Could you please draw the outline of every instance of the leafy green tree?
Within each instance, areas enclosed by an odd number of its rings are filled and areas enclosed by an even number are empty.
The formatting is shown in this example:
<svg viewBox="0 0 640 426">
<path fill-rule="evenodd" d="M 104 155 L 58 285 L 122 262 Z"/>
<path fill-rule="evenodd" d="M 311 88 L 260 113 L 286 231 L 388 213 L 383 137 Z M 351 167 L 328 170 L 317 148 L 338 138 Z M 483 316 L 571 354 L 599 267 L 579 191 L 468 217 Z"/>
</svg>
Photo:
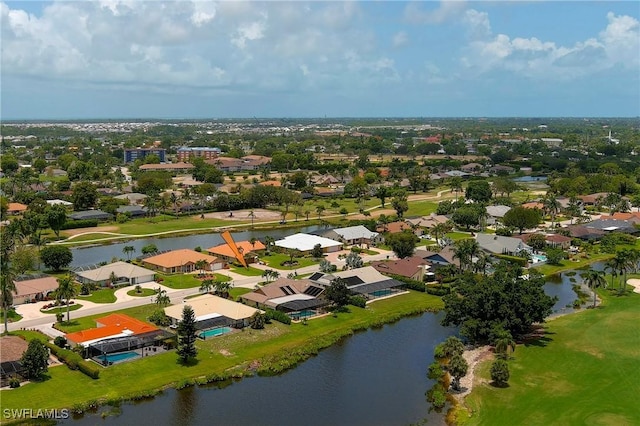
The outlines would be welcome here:
<svg viewBox="0 0 640 426">
<path fill-rule="evenodd" d="M 437 359 L 451 359 L 455 355 L 461 355 L 464 351 L 464 344 L 458 337 L 454 336 L 449 336 L 446 340 L 438 345 L 437 346 L 434 352 Z"/>
<path fill-rule="evenodd" d="M 384 186 L 379 186 L 376 190 L 375 195 L 380 201 L 383 209 L 385 208 L 385 204 L 386 200 L 389 195 L 389 190 Z"/>
<path fill-rule="evenodd" d="M 516 343 L 511 334 L 507 330 L 501 329 L 495 333 L 494 342 L 495 353 L 496 352 L 500 358 L 507 359 L 509 355 L 510 348 L 514 353 L 516 348 Z"/>
<path fill-rule="evenodd" d="M 316 244 L 313 248 L 311 252 L 312 257 L 317 258 L 322 258 L 323 256 L 323 252 L 322 248 L 320 244 Z"/>
<path fill-rule="evenodd" d="M 505 386 L 509 380 L 510 376 L 508 364 L 504 359 L 496 359 L 492 364 L 490 372 L 492 380 L 499 386 Z"/>
<path fill-rule="evenodd" d="M 500 194 L 500 196 L 505 196 L 505 194 L 508 199 L 510 196 L 510 194 L 517 190 L 517 184 L 513 180 L 506 177 L 496 177 L 493 182 L 493 190 L 496 194 Z"/>
<path fill-rule="evenodd" d="M 13 295 L 18 293 L 15 285 L 14 278 L 15 278 L 13 270 L 10 268 L 8 256 L 3 254 L 0 259 L 0 299 L 3 312 L 4 329 L 4 333 L 8 333 L 8 312 L 13 304 Z"/>
<path fill-rule="evenodd" d="M 264 329 L 266 320 L 265 315 L 257 311 L 250 317 L 249 321 L 250 327 L 253 329 Z"/>
<path fill-rule="evenodd" d="M 67 267 L 73 261 L 73 255 L 71 251 L 68 247 L 59 245 L 50 245 L 43 247 L 40 253 L 40 258 L 46 267 L 55 271 L 59 271 Z"/>
<path fill-rule="evenodd" d="M 21 364 L 25 371 L 27 378 L 34 380 L 41 378 L 43 374 L 48 371 L 48 362 L 49 354 L 47 349 L 40 339 L 36 338 L 30 340 L 27 348 L 21 358 Z"/>
<path fill-rule="evenodd" d="M 436 361 L 429 365 L 427 372 L 427 377 L 432 380 L 438 380 L 443 376 L 445 372 L 443 368 L 442 364 Z"/>
<path fill-rule="evenodd" d="M 398 219 L 402 219 L 404 214 L 409 208 L 407 199 L 407 195 L 405 191 L 397 191 L 391 201 L 392 206 L 396 212 Z"/>
<path fill-rule="evenodd" d="M 135 253 L 136 250 L 134 246 L 128 245 L 123 247 L 122 252 L 127 256 L 127 260 L 131 260 L 131 257 L 133 253 Z"/>
<path fill-rule="evenodd" d="M 49 226 L 54 232 L 57 238 L 58 237 L 61 229 L 67 219 L 67 212 L 65 206 L 59 205 L 53 205 L 47 208 L 45 215 L 46 215 L 46 220 Z"/>
<path fill-rule="evenodd" d="M 156 295 L 155 302 L 158 306 L 163 307 L 167 306 L 171 303 L 170 298 L 167 293 L 166 290 L 164 290 L 159 287 L 156 290 Z"/>
<path fill-rule="evenodd" d="M 386 242 L 391 248 L 394 252 L 398 258 L 402 259 L 413 255 L 417 244 L 420 239 L 410 230 L 405 230 L 398 233 L 391 234 L 386 237 Z"/>
<path fill-rule="evenodd" d="M 481 206 L 477 205 L 465 205 L 465 206 L 458 208 L 453 214 L 451 218 L 454 223 L 459 226 L 470 230 L 471 227 L 475 227 L 479 225 L 482 217 L 487 213 Z"/>
<path fill-rule="evenodd" d="M 34 270 L 38 259 L 38 254 L 36 248 L 31 246 L 21 245 L 16 248 L 11 257 L 11 263 L 14 270 L 18 275 L 26 273 L 27 271 Z"/>
<path fill-rule="evenodd" d="M 73 277 L 70 275 L 66 275 L 57 279 L 58 283 L 58 288 L 56 291 L 56 298 L 60 301 L 64 300 L 66 302 L 66 306 L 67 322 L 70 322 L 70 300 L 77 295 L 77 291 Z"/>
<path fill-rule="evenodd" d="M 158 249 L 156 245 L 154 244 L 150 244 L 143 246 L 141 249 L 141 253 L 144 255 L 153 254 L 158 252 Z"/>
<path fill-rule="evenodd" d="M 485 180 L 479 181 L 470 181 L 467 186 L 465 194 L 465 198 L 472 200 L 477 203 L 485 203 L 492 199 L 492 192 L 490 184 Z"/>
<path fill-rule="evenodd" d="M 591 269 L 586 273 L 585 282 L 590 289 L 592 290 L 593 294 L 593 307 L 596 307 L 597 300 L 597 296 L 596 289 L 600 287 L 606 287 L 606 282 L 603 271 L 598 271 Z"/>
<path fill-rule="evenodd" d="M 339 310 L 348 304 L 350 300 L 350 293 L 347 286 L 345 281 L 341 278 L 338 277 L 331 281 L 330 285 L 326 289 L 324 294 L 327 299 Z"/>
<path fill-rule="evenodd" d="M 451 358 L 447 366 L 447 369 L 453 379 L 452 384 L 453 389 L 460 390 L 460 382 L 461 378 L 467 374 L 468 368 L 468 364 L 461 354 L 455 353 Z"/>
<path fill-rule="evenodd" d="M 193 308 L 187 304 L 183 309 L 182 318 L 178 324 L 177 331 L 178 342 L 177 353 L 181 363 L 186 364 L 197 357 L 196 338 L 195 314 Z"/>
<path fill-rule="evenodd" d="M 462 271 L 471 269 L 473 265 L 473 258 L 480 252 L 480 247 L 477 241 L 473 239 L 465 239 L 457 241 L 454 245 L 454 258 L 458 259 L 460 263 L 460 267 Z"/>
<path fill-rule="evenodd" d="M 565 258 L 565 254 L 563 250 L 559 248 L 550 248 L 546 250 L 547 263 L 550 265 L 560 265 L 562 260 Z"/>
<path fill-rule="evenodd" d="M 72 194 L 71 198 L 74 205 L 74 209 L 78 211 L 88 209 L 95 206 L 96 202 L 98 198 L 98 194 L 95 186 L 91 182 L 85 181 L 80 181 L 74 185 Z"/>
<path fill-rule="evenodd" d="M 546 239 L 544 235 L 537 233 L 535 233 L 528 238 L 527 244 L 536 250 L 543 250 L 546 246 Z"/>
<path fill-rule="evenodd" d="M 518 229 L 520 234 L 526 229 L 533 228 L 539 224 L 541 218 L 538 209 L 530 209 L 519 206 L 511 209 L 504 215 L 503 220 L 504 225 Z"/>
<path fill-rule="evenodd" d="M 557 299 L 546 295 L 544 291 L 545 278 L 534 270 L 530 270 L 528 279 L 523 278 L 523 271 L 521 267 L 503 261 L 497 264 L 493 276 L 478 276 L 467 274 L 460 276 L 454 291 L 443 297 L 445 315 L 441 324 L 460 326 L 460 334 L 468 338 L 472 342 L 488 342 L 496 328 L 502 327 L 514 336 L 520 336 L 528 332 L 532 324 L 542 322 L 551 313 L 551 309 Z"/>
</svg>

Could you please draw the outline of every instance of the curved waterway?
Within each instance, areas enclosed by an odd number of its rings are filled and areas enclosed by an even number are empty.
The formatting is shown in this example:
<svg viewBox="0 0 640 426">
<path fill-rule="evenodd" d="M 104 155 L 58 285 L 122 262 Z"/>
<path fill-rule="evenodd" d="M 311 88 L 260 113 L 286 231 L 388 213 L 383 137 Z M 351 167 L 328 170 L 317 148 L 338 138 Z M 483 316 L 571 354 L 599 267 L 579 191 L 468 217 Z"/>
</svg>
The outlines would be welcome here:
<svg viewBox="0 0 640 426">
<path fill-rule="evenodd" d="M 134 256 L 140 255 L 142 247 L 154 243 L 160 251 L 188 248 L 193 249 L 199 246 L 204 249 L 223 243 L 220 232 L 212 232 L 204 234 L 197 234 L 175 237 L 154 237 L 137 239 L 123 242 L 72 248 L 73 260 L 70 266 L 75 267 L 90 265 L 105 261 L 109 262 L 114 258 L 126 258 L 122 251 L 125 246 L 132 246 L 136 249 Z M 277 228 L 231 232 L 236 241 L 248 240 L 254 237 L 263 241 L 265 236 L 270 236 L 277 240 L 298 232 L 312 232 L 321 228 L 317 226 L 312 226 L 288 228 Z"/>
<path fill-rule="evenodd" d="M 96 424 L 125 425 L 153 424 L 160 425 L 276 425 L 280 426 L 291 425 L 406 425 L 428 419 L 428 425 L 444 425 L 443 415 L 429 412 L 429 406 L 424 394 L 433 384 L 426 376 L 426 368 L 432 360 L 434 346 L 455 332 L 453 328 L 440 326 L 441 314 L 426 313 L 420 316 L 406 318 L 396 323 L 359 333 L 323 350 L 316 356 L 279 376 L 246 378 L 222 389 L 212 386 L 196 387 L 179 390 L 168 390 L 152 400 L 133 404 L 122 404 L 120 415 L 101 418 L 100 413 L 90 414 L 78 419 L 65 421 L 66 424 L 92 425 Z"/>
</svg>

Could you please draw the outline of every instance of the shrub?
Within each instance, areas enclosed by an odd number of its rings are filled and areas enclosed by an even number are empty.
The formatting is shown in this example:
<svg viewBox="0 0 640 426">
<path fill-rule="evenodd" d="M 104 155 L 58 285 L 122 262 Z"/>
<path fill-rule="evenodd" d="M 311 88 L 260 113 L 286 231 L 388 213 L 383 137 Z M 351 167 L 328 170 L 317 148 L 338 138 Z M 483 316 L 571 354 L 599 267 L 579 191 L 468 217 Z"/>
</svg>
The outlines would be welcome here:
<svg viewBox="0 0 640 426">
<path fill-rule="evenodd" d="M 448 284 L 427 284 L 426 287 L 426 292 L 429 294 L 439 296 L 443 296 L 450 293 L 450 285 Z"/>
<path fill-rule="evenodd" d="M 508 382 L 510 375 L 507 361 L 500 359 L 498 359 L 492 363 L 490 374 L 491 374 L 491 378 L 496 384 L 504 386 Z"/>
<path fill-rule="evenodd" d="M 390 274 L 391 278 L 400 281 L 405 284 L 403 287 L 421 292 L 425 292 L 426 288 L 425 283 L 420 281 L 414 280 L 400 275 Z"/>
<path fill-rule="evenodd" d="M 528 263 L 528 259 L 522 257 L 500 254 L 496 254 L 495 257 L 502 260 L 524 267 L 526 267 L 527 263 Z"/>
<path fill-rule="evenodd" d="M 81 372 L 90 377 L 93 379 L 98 379 L 100 374 L 100 370 L 98 366 L 88 361 L 82 360 L 78 364 L 78 368 Z"/>
<path fill-rule="evenodd" d="M 171 324 L 171 320 L 165 313 L 162 309 L 157 309 L 149 316 L 148 320 L 154 324 L 161 326 L 168 326 Z"/>
<path fill-rule="evenodd" d="M 9 380 L 9 387 L 12 388 L 16 388 L 20 387 L 20 380 L 14 377 Z"/>
<path fill-rule="evenodd" d="M 362 296 L 351 296 L 349 301 L 349 305 L 350 304 L 357 307 L 364 308 L 366 307 L 366 298 Z"/>
<path fill-rule="evenodd" d="M 57 346 L 61 348 L 63 348 L 65 347 L 67 343 L 67 339 L 65 337 L 61 336 L 57 336 L 54 340 L 54 344 Z"/>
<path fill-rule="evenodd" d="M 290 317 L 283 312 L 274 310 L 272 309 L 267 309 L 265 315 L 267 319 L 271 320 L 271 319 L 282 323 L 288 325 L 290 325 L 292 321 Z"/>
<path fill-rule="evenodd" d="M 75 220 L 67 222 L 66 222 L 62 225 L 60 229 L 62 230 L 73 229 L 81 228 L 94 227 L 98 226 L 98 220 L 91 219 L 87 219 L 85 220 Z"/>
</svg>

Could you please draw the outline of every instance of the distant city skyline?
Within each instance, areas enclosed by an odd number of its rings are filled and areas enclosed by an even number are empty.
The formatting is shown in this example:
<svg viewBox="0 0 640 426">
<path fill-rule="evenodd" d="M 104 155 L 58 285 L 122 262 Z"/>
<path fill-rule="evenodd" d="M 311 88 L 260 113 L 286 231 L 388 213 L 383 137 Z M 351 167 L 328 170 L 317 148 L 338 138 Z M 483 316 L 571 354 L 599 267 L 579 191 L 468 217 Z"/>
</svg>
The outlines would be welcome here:
<svg viewBox="0 0 640 426">
<path fill-rule="evenodd" d="M 515 2 L 448 1 L 438 2 L 293 2 L 129 1 L 105 0 L 101 1 L 7 1 L 0 3 L 2 51 L 0 119 L 7 120 L 52 120 L 128 118 L 185 119 L 279 117 L 640 117 L 640 9 L 636 1 L 600 2 Z"/>
</svg>

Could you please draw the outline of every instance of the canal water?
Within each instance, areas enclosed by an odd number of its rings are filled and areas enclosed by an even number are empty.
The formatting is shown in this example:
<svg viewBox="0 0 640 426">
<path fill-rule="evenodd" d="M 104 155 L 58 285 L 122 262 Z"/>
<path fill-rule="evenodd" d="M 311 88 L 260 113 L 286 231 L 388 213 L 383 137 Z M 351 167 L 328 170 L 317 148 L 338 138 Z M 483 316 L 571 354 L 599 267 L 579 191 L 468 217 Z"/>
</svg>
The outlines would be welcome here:
<svg viewBox="0 0 640 426">
<path fill-rule="evenodd" d="M 205 234 L 198 234 L 175 237 L 154 237 L 115 243 L 111 244 L 72 248 L 73 259 L 71 264 L 72 268 L 91 265 L 103 262 L 111 262 L 112 258 L 127 258 L 122 249 L 126 246 L 133 246 L 136 250 L 133 256 L 140 256 L 142 247 L 154 243 L 160 251 L 188 248 L 193 249 L 197 247 L 204 249 L 223 243 L 219 231 Z M 277 240 L 298 232 L 308 233 L 321 228 L 317 225 L 295 228 L 276 228 L 264 230 L 250 230 L 231 233 L 235 241 L 249 240 L 253 237 L 263 241 L 265 236 L 270 236 Z"/>
<path fill-rule="evenodd" d="M 82 425 L 106 424 L 111 425 L 260 425 L 297 426 L 301 424 L 322 426 L 331 425 L 410 425 L 427 419 L 429 425 L 444 425 L 443 415 L 429 412 L 429 405 L 424 394 L 433 384 L 426 376 L 426 367 L 432 362 L 434 346 L 456 331 L 452 328 L 440 326 L 441 314 L 428 314 L 407 318 L 381 328 L 358 333 L 327 349 L 293 369 L 277 376 L 246 378 L 222 389 L 213 386 L 197 387 L 180 390 L 168 390 L 152 400 L 134 404 L 123 404 L 119 415 L 102 418 L 100 412 L 64 422 Z"/>
</svg>

